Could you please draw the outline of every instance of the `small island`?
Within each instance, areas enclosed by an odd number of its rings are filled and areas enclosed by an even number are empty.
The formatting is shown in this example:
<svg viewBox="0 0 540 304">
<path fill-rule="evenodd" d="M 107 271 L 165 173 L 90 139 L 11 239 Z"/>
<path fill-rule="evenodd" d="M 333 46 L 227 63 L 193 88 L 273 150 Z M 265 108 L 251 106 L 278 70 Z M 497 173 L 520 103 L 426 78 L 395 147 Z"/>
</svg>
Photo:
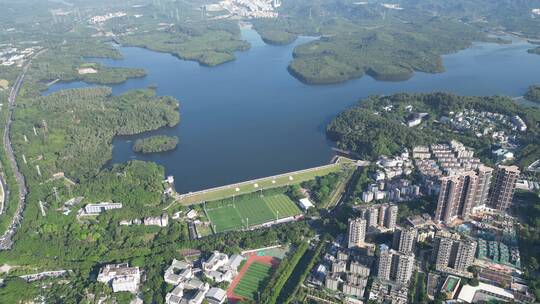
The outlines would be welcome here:
<svg viewBox="0 0 540 304">
<path fill-rule="evenodd" d="M 540 103 L 540 86 L 538 85 L 531 85 L 528 89 L 524 96 L 524 98 L 532 102 L 539 103 Z"/>
<path fill-rule="evenodd" d="M 152 153 L 169 151 L 175 149 L 179 141 L 178 137 L 172 136 L 159 135 L 157 136 L 152 136 L 147 138 L 141 139 L 136 140 L 133 146 L 133 151 L 139 153 Z"/>
<path fill-rule="evenodd" d="M 536 47 L 531 49 L 530 50 L 529 48 L 528 53 L 533 54 L 535 54 L 540 55 L 540 47 Z"/>
</svg>

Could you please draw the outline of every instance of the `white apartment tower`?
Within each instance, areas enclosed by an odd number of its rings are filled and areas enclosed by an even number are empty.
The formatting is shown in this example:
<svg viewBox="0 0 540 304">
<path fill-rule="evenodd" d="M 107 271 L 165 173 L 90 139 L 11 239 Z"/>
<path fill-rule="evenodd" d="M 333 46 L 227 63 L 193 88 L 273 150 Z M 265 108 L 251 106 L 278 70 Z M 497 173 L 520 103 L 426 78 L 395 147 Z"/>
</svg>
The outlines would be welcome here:
<svg viewBox="0 0 540 304">
<path fill-rule="evenodd" d="M 416 242 L 417 232 L 416 228 L 408 227 L 406 228 L 399 228 L 395 230 L 393 238 L 393 249 L 403 253 L 408 253 L 413 252 L 414 246 Z"/>
<path fill-rule="evenodd" d="M 387 281 L 393 281 L 400 284 L 407 284 L 412 276 L 414 266 L 415 258 L 413 253 L 401 253 L 397 251 L 390 249 L 383 245 L 380 252 L 378 267 L 378 271 L 377 275 L 379 279 Z"/>
<path fill-rule="evenodd" d="M 357 218 L 355 219 L 349 219 L 348 240 L 348 248 L 352 248 L 364 245 L 367 226 L 367 221 L 362 218 Z"/>
</svg>

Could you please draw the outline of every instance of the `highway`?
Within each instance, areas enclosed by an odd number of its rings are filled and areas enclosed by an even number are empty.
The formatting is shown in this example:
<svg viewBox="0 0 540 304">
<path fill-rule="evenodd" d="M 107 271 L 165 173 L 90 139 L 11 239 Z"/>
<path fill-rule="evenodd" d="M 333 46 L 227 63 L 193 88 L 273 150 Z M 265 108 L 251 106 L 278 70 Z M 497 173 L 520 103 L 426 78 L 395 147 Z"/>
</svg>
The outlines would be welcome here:
<svg viewBox="0 0 540 304">
<path fill-rule="evenodd" d="M 12 119 L 15 102 L 27 72 L 31 65 L 32 59 L 33 59 L 45 51 L 46 50 L 42 50 L 29 60 L 27 64 L 23 68 L 21 75 L 17 79 L 10 93 L 8 100 L 8 115 L 3 136 L 4 149 L 8 158 L 12 171 L 14 174 L 19 188 L 18 203 L 17 209 L 8 228 L 0 238 L 0 250 L 4 250 L 11 249 L 13 243 L 12 239 L 20 225 L 23 218 L 23 213 L 25 206 L 25 201 L 27 193 L 27 189 L 25 179 L 20 170 L 14 154 L 11 142 L 10 135 L 12 123 Z M 8 204 L 7 200 L 5 203 Z"/>
</svg>

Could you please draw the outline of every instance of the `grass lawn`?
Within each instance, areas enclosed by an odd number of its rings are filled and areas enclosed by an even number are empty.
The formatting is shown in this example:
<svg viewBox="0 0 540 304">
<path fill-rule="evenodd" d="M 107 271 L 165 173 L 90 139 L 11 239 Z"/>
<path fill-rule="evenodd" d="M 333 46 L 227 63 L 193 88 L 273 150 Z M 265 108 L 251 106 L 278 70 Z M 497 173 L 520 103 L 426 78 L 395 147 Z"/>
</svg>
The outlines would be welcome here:
<svg viewBox="0 0 540 304">
<path fill-rule="evenodd" d="M 247 196 L 208 203 L 205 206 L 206 212 L 216 232 L 221 232 L 244 228 L 249 224 L 249 227 L 262 224 L 270 221 L 300 214 L 301 210 L 297 206 L 289 197 L 284 194 L 277 194 L 260 197 L 251 195 Z"/>
<path fill-rule="evenodd" d="M 272 268 L 272 266 L 270 265 L 254 262 L 249 267 L 234 290 L 234 294 L 250 300 L 257 300 L 257 292 L 261 290 L 262 285 L 269 276 Z"/>
</svg>

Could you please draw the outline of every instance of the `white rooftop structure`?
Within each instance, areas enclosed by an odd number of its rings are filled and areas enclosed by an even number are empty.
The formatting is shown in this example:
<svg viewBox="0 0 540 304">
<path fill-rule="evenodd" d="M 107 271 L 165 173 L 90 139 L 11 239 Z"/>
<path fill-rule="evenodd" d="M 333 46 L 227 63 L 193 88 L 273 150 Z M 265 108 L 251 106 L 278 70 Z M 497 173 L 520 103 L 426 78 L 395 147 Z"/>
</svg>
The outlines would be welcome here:
<svg viewBox="0 0 540 304">
<path fill-rule="evenodd" d="M 231 256 L 229 260 L 229 265 L 232 270 L 237 270 L 243 260 L 245 260 L 246 259 L 242 256 L 237 254 L 235 254 Z"/>
<path fill-rule="evenodd" d="M 299 200 L 300 206 L 303 210 L 307 211 L 309 208 L 314 207 L 314 204 L 307 198 L 303 198 Z"/>
<path fill-rule="evenodd" d="M 180 261 L 174 259 L 169 268 L 165 271 L 164 278 L 165 282 L 173 285 L 177 285 L 184 281 L 185 281 L 193 277 L 192 265 L 186 262 Z"/>
<path fill-rule="evenodd" d="M 205 262 L 203 262 L 203 268 L 205 272 L 210 271 L 215 271 L 221 267 L 225 266 L 229 261 L 229 259 L 227 255 L 223 253 L 217 252 L 219 251 L 214 251 L 210 258 Z"/>
<path fill-rule="evenodd" d="M 221 304 L 225 302 L 227 297 L 226 293 L 223 289 L 217 288 L 216 289 L 215 287 L 210 289 L 206 295 L 207 301 L 211 304 Z"/>
<path fill-rule="evenodd" d="M 152 217 L 148 217 L 144 218 L 144 225 L 147 226 L 153 226 L 166 227 L 168 224 L 168 214 L 165 213 L 160 216 Z"/>
<path fill-rule="evenodd" d="M 88 215 L 92 215 L 99 214 L 105 211 L 114 209 L 118 209 L 122 208 L 122 204 L 118 203 L 102 202 L 103 203 L 93 204 L 87 204 L 84 208 L 84 213 Z"/>
<path fill-rule="evenodd" d="M 481 300 L 494 299 L 498 299 L 506 301 L 514 300 L 514 294 L 502 288 L 493 285 L 482 283 L 480 282 L 478 286 L 474 287 L 469 285 L 464 285 L 461 290 L 458 296 L 458 300 L 467 303 L 475 303 Z"/>
<path fill-rule="evenodd" d="M 176 287 L 169 293 L 168 292 L 165 299 L 167 304 L 179 304 L 182 302 L 183 294 L 183 289 L 181 285 L 180 285 Z"/>
<path fill-rule="evenodd" d="M 97 277 L 97 281 L 104 283 L 110 283 L 112 286 L 114 292 L 126 291 L 134 293 L 138 292 L 138 288 L 140 281 L 141 274 L 138 267 L 131 267 L 126 263 L 122 264 L 110 264 L 103 267 Z"/>
</svg>

